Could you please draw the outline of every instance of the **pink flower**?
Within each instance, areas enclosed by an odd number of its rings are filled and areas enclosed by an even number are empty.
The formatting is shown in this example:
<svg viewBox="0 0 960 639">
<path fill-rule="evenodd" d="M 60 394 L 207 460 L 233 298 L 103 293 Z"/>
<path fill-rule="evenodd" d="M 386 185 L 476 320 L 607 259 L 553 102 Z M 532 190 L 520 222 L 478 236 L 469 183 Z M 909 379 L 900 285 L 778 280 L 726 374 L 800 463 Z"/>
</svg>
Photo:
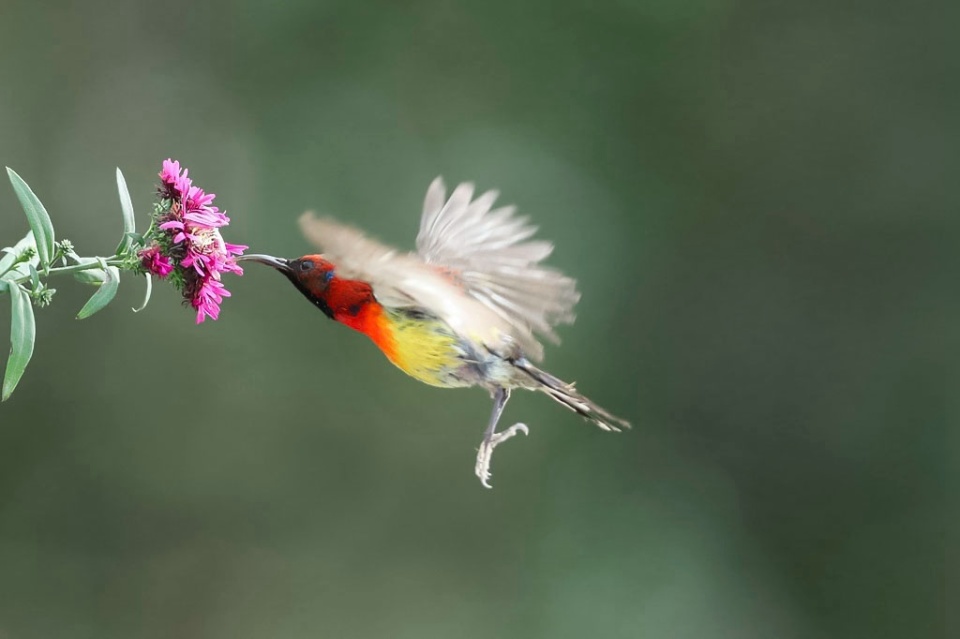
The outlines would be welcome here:
<svg viewBox="0 0 960 639">
<path fill-rule="evenodd" d="M 175 273 L 174 279 L 184 296 L 197 312 L 197 323 L 203 322 L 206 317 L 217 320 L 223 298 L 231 296 L 221 281 L 221 275 L 226 272 L 242 275 L 243 271 L 236 262 L 236 257 L 242 254 L 247 246 L 227 243 L 223 239 L 219 229 L 229 224 L 229 218 L 213 204 L 215 196 L 193 185 L 186 168 L 182 170 L 179 162 L 169 159 L 164 161 L 159 176 L 162 182 L 159 192 L 163 208 L 154 217 L 155 230 L 147 239 L 153 241 L 140 254 L 144 269 L 161 277 Z"/>
<path fill-rule="evenodd" d="M 160 177 L 163 183 L 179 194 L 187 192 L 191 186 L 192 182 L 188 177 L 188 170 L 184 168 L 182 176 L 179 162 L 168 159 L 163 162 Z"/>
<path fill-rule="evenodd" d="M 175 269 L 168 256 L 163 255 L 158 244 L 154 244 L 148 248 L 140 251 L 141 263 L 144 269 L 161 278 L 165 278 Z"/>
<path fill-rule="evenodd" d="M 203 322 L 206 316 L 214 320 L 218 319 L 221 304 L 224 297 L 230 297 L 230 294 L 219 280 L 213 279 L 208 279 L 204 280 L 198 280 L 199 286 L 195 292 L 191 295 L 191 303 L 193 307 L 197 312 L 197 323 Z"/>
</svg>

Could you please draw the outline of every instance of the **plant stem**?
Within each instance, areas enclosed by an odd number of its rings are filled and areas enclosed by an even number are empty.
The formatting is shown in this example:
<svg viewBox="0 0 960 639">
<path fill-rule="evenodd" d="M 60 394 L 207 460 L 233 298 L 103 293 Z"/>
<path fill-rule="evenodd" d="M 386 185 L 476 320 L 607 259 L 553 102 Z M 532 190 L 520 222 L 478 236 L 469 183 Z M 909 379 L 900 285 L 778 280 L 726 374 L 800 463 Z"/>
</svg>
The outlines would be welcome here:
<svg viewBox="0 0 960 639">
<path fill-rule="evenodd" d="M 100 261 L 94 261 L 92 262 L 84 263 L 49 269 L 46 275 L 63 274 L 69 274 L 101 267 Z M 120 266 L 123 262 L 115 255 L 105 260 L 107 265 Z M 31 279 L 29 274 L 16 279 L 6 281 L 16 283 L 22 283 Z"/>
</svg>

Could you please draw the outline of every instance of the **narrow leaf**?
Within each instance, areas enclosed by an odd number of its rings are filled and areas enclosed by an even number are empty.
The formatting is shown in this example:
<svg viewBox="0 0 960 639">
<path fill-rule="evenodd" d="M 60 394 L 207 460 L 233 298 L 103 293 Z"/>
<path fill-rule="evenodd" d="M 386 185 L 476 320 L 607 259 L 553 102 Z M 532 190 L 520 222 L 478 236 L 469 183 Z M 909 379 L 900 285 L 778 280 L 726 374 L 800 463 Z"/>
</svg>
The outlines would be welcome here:
<svg viewBox="0 0 960 639">
<path fill-rule="evenodd" d="M 119 270 L 114 266 L 109 266 L 105 269 L 106 275 L 106 279 L 100 287 L 77 314 L 77 319 L 84 319 L 92 315 L 100 310 L 110 303 L 116 294 L 119 284 Z"/>
<path fill-rule="evenodd" d="M 146 286 L 145 297 L 140 307 L 131 309 L 136 313 L 145 309 L 150 299 L 152 291 L 152 277 L 148 272 L 145 276 L 146 282 Z"/>
<path fill-rule="evenodd" d="M 74 273 L 73 277 L 78 281 L 85 284 L 96 285 L 98 286 L 102 284 L 106 281 L 106 272 L 98 267 Z"/>
<path fill-rule="evenodd" d="M 4 254 L 0 261 L 0 275 L 4 274 L 10 269 L 21 254 L 28 249 L 37 247 L 31 230 L 13 247 L 8 247 L 3 249 Z M 38 263 L 37 259 L 33 257 L 33 263 Z"/>
<path fill-rule="evenodd" d="M 106 279 L 106 272 L 102 264 L 100 268 L 92 268 L 74 273 L 73 277 L 78 281 L 86 284 L 90 284 L 100 286 Z M 73 258 L 79 264 L 86 264 L 99 262 L 98 258 L 76 256 L 74 253 Z"/>
<path fill-rule="evenodd" d="M 4 254 L 0 260 L 0 278 L 11 269 L 16 259 L 16 252 L 12 247 L 8 247 L 1 250 Z"/>
<path fill-rule="evenodd" d="M 11 349 L 2 386 L 2 401 L 6 401 L 11 395 L 20 380 L 27 365 L 32 357 L 35 339 L 35 325 L 33 309 L 28 296 L 18 285 L 12 284 L 8 287 L 10 292 L 12 313 L 11 330 Z"/>
<path fill-rule="evenodd" d="M 121 205 L 123 221 L 124 234 L 117 252 L 119 255 L 129 247 L 131 240 L 130 234 L 135 233 L 135 216 L 132 202 L 125 179 L 120 169 L 117 167 L 116 176 L 118 189 Z"/>
<path fill-rule="evenodd" d="M 55 241 L 53 225 L 48 213 L 38 198 L 23 179 L 11 168 L 7 167 L 8 176 L 27 217 L 35 238 L 40 262 L 44 269 L 48 268 L 54 253 L 54 245 Z"/>
<path fill-rule="evenodd" d="M 32 288 L 35 292 L 39 288 L 40 284 L 39 274 L 36 268 L 31 263 L 29 266 L 29 270 L 31 277 L 31 282 Z"/>
</svg>

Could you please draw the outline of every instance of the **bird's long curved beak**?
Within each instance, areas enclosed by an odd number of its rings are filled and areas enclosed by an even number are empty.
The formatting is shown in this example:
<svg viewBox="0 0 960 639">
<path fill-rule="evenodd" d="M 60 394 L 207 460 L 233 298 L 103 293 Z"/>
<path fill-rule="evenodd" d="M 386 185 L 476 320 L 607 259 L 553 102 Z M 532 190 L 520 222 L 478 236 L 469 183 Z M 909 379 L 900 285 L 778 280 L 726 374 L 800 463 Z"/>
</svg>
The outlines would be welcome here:
<svg viewBox="0 0 960 639">
<path fill-rule="evenodd" d="M 249 254 L 238 257 L 236 261 L 252 261 L 261 263 L 272 267 L 282 272 L 286 273 L 291 272 L 290 261 L 285 259 L 262 254 Z"/>
</svg>

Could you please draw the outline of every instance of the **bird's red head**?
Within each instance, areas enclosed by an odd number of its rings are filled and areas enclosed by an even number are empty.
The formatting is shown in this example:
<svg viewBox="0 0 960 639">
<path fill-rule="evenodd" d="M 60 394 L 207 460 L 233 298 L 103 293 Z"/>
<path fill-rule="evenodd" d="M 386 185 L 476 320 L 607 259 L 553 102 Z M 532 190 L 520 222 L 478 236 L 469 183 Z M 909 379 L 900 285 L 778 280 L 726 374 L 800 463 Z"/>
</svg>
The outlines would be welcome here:
<svg viewBox="0 0 960 639">
<path fill-rule="evenodd" d="M 320 255 L 306 255 L 297 259 L 286 261 L 286 267 L 280 270 L 298 287 L 318 297 L 324 296 L 331 282 L 336 275 L 334 265 Z"/>
<path fill-rule="evenodd" d="M 331 318 L 345 323 L 352 324 L 350 320 L 369 304 L 375 301 L 370 285 L 360 281 L 344 279 L 338 276 L 335 265 L 319 254 L 308 255 L 292 260 L 264 255 L 251 254 L 241 257 L 241 260 L 254 261 L 271 266 L 286 276 L 304 296 Z"/>
</svg>

